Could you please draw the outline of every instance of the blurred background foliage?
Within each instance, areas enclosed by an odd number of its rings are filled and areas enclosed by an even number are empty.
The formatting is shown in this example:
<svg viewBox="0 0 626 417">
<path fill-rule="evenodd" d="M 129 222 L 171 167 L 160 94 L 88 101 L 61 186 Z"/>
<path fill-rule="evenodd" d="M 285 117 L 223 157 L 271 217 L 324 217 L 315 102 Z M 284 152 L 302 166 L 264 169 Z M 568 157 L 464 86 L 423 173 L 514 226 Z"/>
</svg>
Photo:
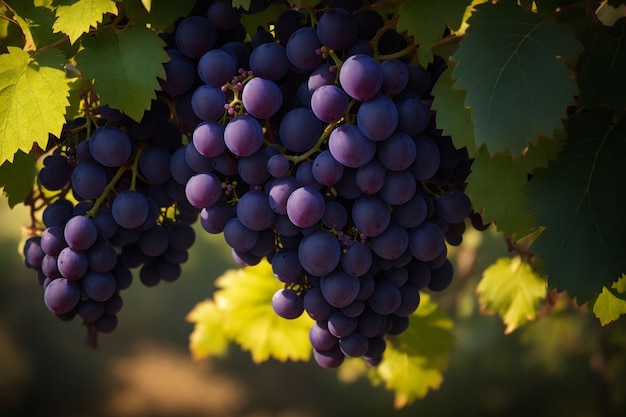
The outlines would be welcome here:
<svg viewBox="0 0 626 417">
<path fill-rule="evenodd" d="M 565 297 L 554 296 L 539 318 L 506 336 L 500 317 L 482 315 L 474 292 L 482 270 L 507 253 L 507 245 L 493 230 L 466 234 L 464 245 L 451 250 L 457 273 L 453 286 L 434 297 L 455 321 L 456 345 L 441 388 L 402 410 L 393 410 L 393 394 L 362 379 L 351 380 L 349 370 L 338 372 L 321 369 L 314 363 L 281 363 L 274 361 L 254 366 L 249 354 L 232 345 L 227 358 L 193 362 L 186 345 L 193 326 L 184 319 L 195 304 L 212 295 L 214 278 L 235 265 L 221 236 L 211 236 L 200 230 L 180 281 L 146 289 L 137 279 L 122 295 L 125 303 L 116 332 L 101 337 L 98 350 L 91 350 L 85 346 L 85 330 L 78 321 L 64 323 L 47 311 L 33 271 L 25 269 L 18 253 L 21 224 L 27 224 L 27 213 L 18 207 L 11 211 L 3 199 L 0 209 L 0 398 L 0 417 L 44 416 L 49 417 L 266 417 L 413 416 L 417 415 L 444 416 L 622 417 L 626 415 L 626 319 L 602 327 L 590 311 L 574 308 Z"/>
</svg>

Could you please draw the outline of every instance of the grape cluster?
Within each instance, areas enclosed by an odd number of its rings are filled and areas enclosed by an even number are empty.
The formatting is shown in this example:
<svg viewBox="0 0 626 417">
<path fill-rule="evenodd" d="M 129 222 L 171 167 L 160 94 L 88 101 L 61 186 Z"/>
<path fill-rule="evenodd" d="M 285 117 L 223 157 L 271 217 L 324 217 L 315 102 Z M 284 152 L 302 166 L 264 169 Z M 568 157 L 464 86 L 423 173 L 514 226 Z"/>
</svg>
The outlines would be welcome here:
<svg viewBox="0 0 626 417">
<path fill-rule="evenodd" d="M 138 268 L 141 282 L 150 287 L 161 281 L 175 281 L 181 274 L 181 264 L 187 260 L 188 250 L 195 241 L 195 232 L 191 225 L 198 219 L 199 211 L 189 203 L 171 178 L 169 166 L 173 151 L 182 147 L 182 134 L 176 125 L 170 125 L 170 111 L 165 102 L 156 101 L 141 123 L 133 122 L 118 112 L 103 106 L 93 124 L 84 119 L 74 121 L 75 127 L 67 126 L 65 139 L 54 143 L 54 151 L 44 158 L 38 177 L 41 192 L 36 199 L 47 205 L 41 214 L 43 230 L 25 241 L 24 252 L 26 266 L 38 271 L 38 280 L 44 289 L 44 302 L 48 309 L 65 321 L 79 316 L 88 329 L 88 344 L 96 346 L 98 333 L 111 333 L 117 326 L 117 314 L 122 307 L 121 291 L 129 287 L 132 281 L 131 268 Z M 171 128 L 164 133 L 159 124 L 149 120 L 164 120 Z M 94 131 L 84 140 L 85 132 L 94 126 Z"/>
<path fill-rule="evenodd" d="M 47 190 L 71 190 L 77 205 L 58 198 L 42 213 L 47 230 L 26 242 L 26 264 L 39 270 L 47 307 L 61 316 L 77 314 L 99 332 L 110 330 L 119 291 L 129 284 L 129 268 L 140 267 L 141 281 L 148 285 L 177 278 L 194 237 L 190 224 L 197 220 L 207 233 L 222 235 L 240 265 L 254 265 L 267 258 L 277 279 L 285 284 L 270 301 L 277 314 L 291 320 L 305 313 L 315 320 L 309 335 L 316 362 L 323 367 L 339 367 L 346 357 L 363 357 L 371 366 L 379 363 L 386 347 L 385 336 L 403 333 L 420 302 L 420 291 L 443 291 L 453 280 L 453 266 L 447 258 L 447 245 L 460 245 L 468 216 L 476 228 L 484 228 L 463 188 L 471 165 L 466 149 L 456 149 L 451 139 L 438 130 L 430 107 L 432 86 L 446 65 L 438 58 L 426 68 L 412 62 L 417 46 L 363 0 L 323 1 L 314 9 L 287 8 L 276 20 L 271 31 L 261 29 L 247 38 L 240 16 L 265 9 L 270 1 L 253 0 L 248 11 L 232 7 L 230 1 L 209 2 L 178 22 L 174 33 L 162 34 L 170 60 L 165 66 L 166 76 L 154 105 L 139 124 L 107 106 L 98 107 L 98 127 L 84 140 L 59 148 L 45 159 L 38 181 Z M 80 260 L 68 278 L 65 252 Z M 56 206 L 64 215 L 46 214 Z M 91 313 L 92 304 L 103 312 Z M 99 280 L 105 274 L 111 285 Z"/>
</svg>

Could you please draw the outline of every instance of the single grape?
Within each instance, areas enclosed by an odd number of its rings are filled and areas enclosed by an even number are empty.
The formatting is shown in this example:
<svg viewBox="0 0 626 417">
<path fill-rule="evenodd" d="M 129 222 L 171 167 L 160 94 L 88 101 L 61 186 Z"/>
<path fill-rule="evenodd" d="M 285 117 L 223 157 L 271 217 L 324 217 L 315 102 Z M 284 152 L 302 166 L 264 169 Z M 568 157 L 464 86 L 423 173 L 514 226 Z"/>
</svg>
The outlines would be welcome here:
<svg viewBox="0 0 626 417">
<path fill-rule="evenodd" d="M 237 64 L 230 54 L 220 49 L 212 49 L 203 54 L 198 62 L 197 69 L 200 79 L 206 84 L 213 87 L 219 88 L 231 80 L 237 73 Z"/>
<path fill-rule="evenodd" d="M 271 302 L 274 311 L 281 317 L 288 319 L 294 319 L 300 317 L 304 311 L 303 298 L 302 296 L 292 289 L 279 289 L 273 296 Z"/>
<path fill-rule="evenodd" d="M 349 96 L 359 101 L 363 101 L 371 99 L 378 93 L 382 85 L 383 79 L 383 74 L 378 63 L 372 57 L 361 54 L 357 54 L 351 56 L 344 61 L 339 73 L 339 79 L 341 86 Z"/>
<path fill-rule="evenodd" d="M 339 264 L 341 257 L 341 247 L 336 237 L 327 231 L 322 230 L 318 230 L 302 238 L 298 248 L 298 256 L 303 267 L 307 272 L 315 276 L 322 276 L 327 274 L 334 270 Z"/>
<path fill-rule="evenodd" d="M 185 55 L 191 58 L 199 58 L 210 49 L 214 46 L 217 36 L 217 32 L 207 19 L 201 16 L 190 16 L 183 19 L 178 25 L 175 32 L 175 40 L 177 48 Z"/>
<path fill-rule="evenodd" d="M 105 125 L 97 128 L 93 131 L 88 142 L 91 155 L 98 162 L 102 165 L 109 167 L 119 167 L 129 160 L 132 150 L 132 146 L 130 138 L 124 131 L 119 128 L 114 126 Z"/>
<path fill-rule="evenodd" d="M 242 157 L 251 155 L 261 148 L 263 141 L 263 131 L 261 126 L 257 120 L 250 116 L 245 114 L 234 117 L 225 127 L 224 136 L 225 144 L 230 151 L 237 156 Z"/>
<path fill-rule="evenodd" d="M 350 124 L 345 124 L 336 128 L 331 132 L 328 143 L 330 152 L 335 159 L 344 166 L 352 168 L 358 168 L 363 166 L 372 160 L 376 151 L 376 143 L 363 135 L 357 126 Z"/>
<path fill-rule="evenodd" d="M 139 226 L 146 221 L 149 209 L 148 203 L 146 197 L 137 191 L 127 190 L 118 194 L 113 201 L 112 208 L 112 215 L 118 225 L 128 229 L 133 229 Z"/>
<path fill-rule="evenodd" d="M 59 278 L 51 281 L 46 287 L 44 293 L 44 301 L 47 308 L 52 312 L 56 314 L 62 314 L 69 313 L 79 304 L 81 293 L 80 287 L 74 282 L 69 281 L 64 278 Z"/>
<path fill-rule="evenodd" d="M 283 97 L 280 88 L 277 84 L 270 80 L 259 77 L 255 77 L 244 84 L 242 95 L 242 99 L 243 105 L 247 112 L 255 118 L 264 119 L 268 118 L 276 113 L 282 105 Z"/>
<path fill-rule="evenodd" d="M 321 193 L 313 188 L 308 186 L 304 186 L 296 189 L 288 196 L 286 207 L 286 211 L 289 218 L 296 226 L 303 228 L 312 226 L 321 220 L 324 213 L 325 207 L 324 199 Z"/>
<path fill-rule="evenodd" d="M 264 43 L 256 47 L 252 52 L 249 59 L 250 64 L 250 68 L 255 76 L 274 81 L 278 81 L 287 75 L 290 69 L 286 51 L 283 45 L 272 42 Z"/>
</svg>

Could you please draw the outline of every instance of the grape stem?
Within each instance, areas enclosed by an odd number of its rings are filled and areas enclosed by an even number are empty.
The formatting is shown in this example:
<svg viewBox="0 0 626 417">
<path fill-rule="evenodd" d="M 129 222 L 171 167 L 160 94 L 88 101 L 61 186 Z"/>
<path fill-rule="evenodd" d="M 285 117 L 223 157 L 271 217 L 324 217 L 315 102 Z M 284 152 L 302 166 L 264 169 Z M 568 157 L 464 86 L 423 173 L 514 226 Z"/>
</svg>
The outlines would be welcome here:
<svg viewBox="0 0 626 417">
<path fill-rule="evenodd" d="M 285 158 L 290 161 L 295 165 L 300 162 L 306 160 L 315 153 L 320 150 L 322 145 L 328 138 L 330 134 L 340 122 L 334 122 L 329 124 L 322 133 L 320 137 L 314 146 L 309 150 L 303 154 L 295 156 L 290 156 L 286 155 Z"/>
<path fill-rule="evenodd" d="M 93 218 L 96 214 L 98 212 L 99 208 L 107 198 L 108 196 L 113 190 L 115 186 L 124 173 L 129 169 L 128 165 L 121 165 L 118 169 L 115 175 L 107 185 L 102 193 L 95 202 L 93 206 L 86 214 L 87 217 Z"/>
</svg>

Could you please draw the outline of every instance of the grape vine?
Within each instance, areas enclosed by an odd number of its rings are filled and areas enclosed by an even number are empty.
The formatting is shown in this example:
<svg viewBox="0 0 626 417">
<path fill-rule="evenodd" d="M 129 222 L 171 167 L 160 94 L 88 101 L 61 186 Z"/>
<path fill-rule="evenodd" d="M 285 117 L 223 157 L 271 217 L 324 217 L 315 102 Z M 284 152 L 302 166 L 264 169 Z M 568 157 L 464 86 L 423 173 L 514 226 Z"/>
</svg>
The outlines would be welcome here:
<svg viewBox="0 0 626 417">
<path fill-rule="evenodd" d="M 338 368 L 348 358 L 361 358 L 372 368 L 388 369 L 400 355 L 414 354 L 403 340 L 411 338 L 420 322 L 437 309 L 432 298 L 451 284 L 455 273 L 447 249 L 462 244 L 466 226 L 482 231 L 491 225 L 507 240 L 512 257 L 500 259 L 486 271 L 476 291 L 484 311 L 501 314 L 508 333 L 535 317 L 554 292 L 564 293 L 579 305 L 588 304 L 603 326 L 625 313 L 623 221 L 619 211 L 626 198 L 621 180 L 626 176 L 618 157 L 626 152 L 623 85 L 625 20 L 614 5 L 604 2 L 427 1 L 372 0 L 226 1 L 155 1 L 148 3 L 79 0 L 70 4 L 1 1 L 0 106 L 0 182 L 11 206 L 22 203 L 32 210 L 21 249 L 26 267 L 35 269 L 46 307 L 61 320 L 79 319 L 87 328 L 87 343 L 95 348 L 101 334 L 115 330 L 125 288 L 130 287 L 135 269 L 140 282 L 147 287 L 179 279 L 198 231 L 222 235 L 245 276 L 270 276 L 274 281 L 262 303 L 309 342 L 308 352 L 321 367 Z M 404 405 L 439 385 L 433 382 L 413 389 L 393 371 L 378 375 L 396 394 L 396 405 Z M 223 297 L 247 292 L 235 278 L 218 280 Z M 238 315 L 209 300 L 212 314 Z M 275 352 L 268 356 L 307 359 L 307 354 Z M 226 329 L 228 338 L 246 347 L 245 337 Z M 54 25 L 37 24 L 43 15 Z"/>
</svg>

